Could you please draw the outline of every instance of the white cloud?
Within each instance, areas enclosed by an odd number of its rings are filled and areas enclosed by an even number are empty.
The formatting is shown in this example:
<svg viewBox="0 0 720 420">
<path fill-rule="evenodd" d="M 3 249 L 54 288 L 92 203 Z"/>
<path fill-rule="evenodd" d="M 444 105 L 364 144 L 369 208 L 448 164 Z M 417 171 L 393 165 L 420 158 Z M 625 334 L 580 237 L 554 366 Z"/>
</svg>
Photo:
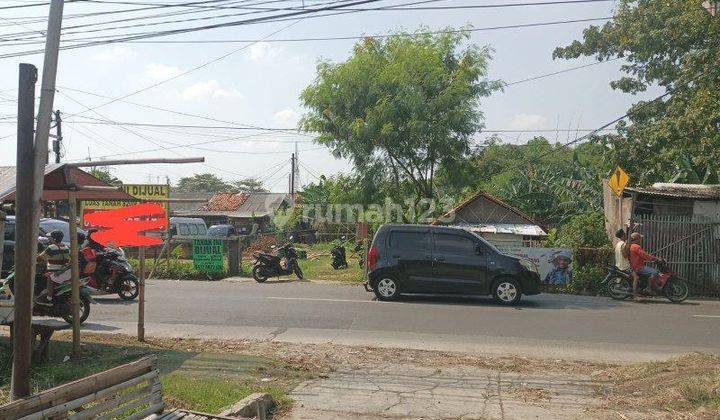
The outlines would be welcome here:
<svg viewBox="0 0 720 420">
<path fill-rule="evenodd" d="M 144 74 L 148 77 L 152 79 L 160 80 L 164 80 L 172 78 L 178 76 L 184 72 L 182 69 L 172 66 L 161 64 L 152 63 L 147 65 Z"/>
<path fill-rule="evenodd" d="M 275 58 L 280 54 L 280 50 L 278 48 L 272 47 L 266 43 L 262 42 L 258 42 L 252 45 L 251 45 L 248 51 L 248 56 L 252 61 L 269 60 Z"/>
<path fill-rule="evenodd" d="M 183 99 L 187 100 L 208 99 L 217 99 L 237 97 L 242 97 L 241 93 L 234 89 L 229 90 L 224 88 L 215 80 L 210 80 L 208 81 L 201 81 L 187 87 L 182 93 Z"/>
<path fill-rule="evenodd" d="M 129 48 L 122 46 L 116 46 L 109 48 L 107 48 L 97 54 L 93 55 L 92 58 L 94 61 L 105 62 L 118 62 L 126 60 L 134 57 L 137 55 L 135 51 Z"/>
<path fill-rule="evenodd" d="M 273 117 L 274 121 L 278 124 L 284 127 L 295 127 L 300 117 L 299 113 L 291 109 L 285 109 L 275 113 Z"/>
<path fill-rule="evenodd" d="M 544 116 L 535 114 L 518 114 L 513 117 L 510 123 L 510 128 L 521 130 L 542 128 L 543 124 L 548 120 Z"/>
</svg>

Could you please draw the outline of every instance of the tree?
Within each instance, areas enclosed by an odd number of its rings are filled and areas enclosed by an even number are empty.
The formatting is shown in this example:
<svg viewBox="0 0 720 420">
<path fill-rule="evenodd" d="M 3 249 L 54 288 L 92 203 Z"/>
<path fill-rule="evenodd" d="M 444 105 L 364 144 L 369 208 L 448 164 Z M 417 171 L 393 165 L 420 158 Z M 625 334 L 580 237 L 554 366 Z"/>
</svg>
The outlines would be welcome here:
<svg viewBox="0 0 720 420">
<path fill-rule="evenodd" d="M 112 174 L 107 168 L 95 168 L 91 170 L 90 174 L 96 178 L 110 185 L 115 186 L 120 186 L 124 183 Z"/>
<path fill-rule="evenodd" d="M 500 83 L 484 80 L 491 49 L 463 45 L 468 33 L 427 34 L 418 32 L 414 34 L 401 33 L 385 39 L 366 38 L 355 45 L 352 57 L 343 63 L 335 64 L 325 61 L 318 63 L 316 80 L 301 93 L 301 100 L 309 110 L 300 123 L 304 130 L 317 133 L 316 141 L 329 147 L 336 156 L 350 159 L 359 173 L 372 172 L 377 175 L 374 181 L 389 180 L 400 190 L 404 184 L 408 184 L 415 198 L 433 198 L 434 177 L 438 168 L 449 168 L 466 158 L 469 152 L 471 138 L 482 126 L 482 115 L 478 108 L 480 99 L 500 87 Z"/>
<path fill-rule="evenodd" d="M 255 178 L 246 178 L 233 182 L 234 190 L 238 192 L 244 193 L 267 192 L 268 190 L 263 187 L 263 182 L 258 180 Z"/>
<path fill-rule="evenodd" d="M 224 192 L 231 192 L 235 189 L 234 186 L 228 183 L 224 180 L 211 173 L 206 173 L 202 174 L 196 174 L 191 177 L 184 177 L 179 180 L 176 189 L 183 192 L 207 192 L 211 193 Z"/>
<path fill-rule="evenodd" d="M 563 225 L 556 230 L 552 230 L 544 246 L 553 247 L 561 247 L 577 249 L 577 248 L 586 247 L 596 248 L 610 246 L 610 243 L 605 230 L 605 219 L 602 212 L 597 211 L 588 213 L 576 215 L 571 218 Z"/>
<path fill-rule="evenodd" d="M 656 181 L 673 181 L 708 183 L 718 183 L 720 175 L 717 163 L 720 158 L 720 88 L 720 20 L 711 16 L 696 0 L 619 0 L 613 20 L 600 27 L 592 26 L 584 31 L 583 40 L 555 50 L 554 57 L 570 59 L 582 56 L 595 56 L 599 61 L 621 58 L 628 62 L 621 67 L 626 76 L 611 82 L 611 87 L 633 95 L 655 86 L 662 88 L 667 95 L 657 100 L 636 102 L 629 110 L 629 124 L 622 122 L 617 124 L 621 135 L 599 137 L 595 140 L 607 146 L 607 159 L 628 169 L 635 183 L 644 184 Z"/>
</svg>

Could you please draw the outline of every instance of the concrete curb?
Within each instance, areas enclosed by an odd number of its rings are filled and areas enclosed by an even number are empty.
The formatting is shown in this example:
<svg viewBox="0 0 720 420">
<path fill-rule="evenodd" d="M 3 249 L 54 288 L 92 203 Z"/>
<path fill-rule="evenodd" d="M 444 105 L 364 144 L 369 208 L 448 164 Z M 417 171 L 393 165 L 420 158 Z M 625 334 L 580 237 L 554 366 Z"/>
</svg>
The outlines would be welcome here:
<svg viewBox="0 0 720 420">
<path fill-rule="evenodd" d="M 239 401 L 229 408 L 220 413 L 221 416 L 247 418 L 255 418 L 259 420 L 266 420 L 270 418 L 269 413 L 276 408 L 276 403 L 270 394 L 264 393 L 254 393 Z"/>
</svg>

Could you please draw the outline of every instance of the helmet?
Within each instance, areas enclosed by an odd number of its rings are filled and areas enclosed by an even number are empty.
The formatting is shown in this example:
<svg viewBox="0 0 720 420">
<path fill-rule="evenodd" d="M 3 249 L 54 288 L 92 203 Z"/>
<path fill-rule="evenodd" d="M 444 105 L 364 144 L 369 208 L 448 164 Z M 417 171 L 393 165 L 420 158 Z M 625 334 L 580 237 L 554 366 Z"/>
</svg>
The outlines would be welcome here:
<svg viewBox="0 0 720 420">
<path fill-rule="evenodd" d="M 64 234 L 62 231 L 58 230 L 55 230 L 51 232 L 50 231 L 49 236 L 57 243 L 58 243 L 62 242 L 64 238 Z"/>
</svg>

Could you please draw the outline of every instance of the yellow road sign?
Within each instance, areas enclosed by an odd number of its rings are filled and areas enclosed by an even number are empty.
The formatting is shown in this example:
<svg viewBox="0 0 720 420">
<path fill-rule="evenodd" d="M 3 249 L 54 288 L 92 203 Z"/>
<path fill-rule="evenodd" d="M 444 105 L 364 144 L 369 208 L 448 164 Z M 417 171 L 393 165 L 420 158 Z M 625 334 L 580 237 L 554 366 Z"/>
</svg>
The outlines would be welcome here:
<svg viewBox="0 0 720 420">
<path fill-rule="evenodd" d="M 627 185 L 629 181 L 629 176 L 622 168 L 618 166 L 611 176 L 608 183 L 609 187 L 613 190 L 618 197 L 621 197 L 623 191 Z"/>
</svg>

